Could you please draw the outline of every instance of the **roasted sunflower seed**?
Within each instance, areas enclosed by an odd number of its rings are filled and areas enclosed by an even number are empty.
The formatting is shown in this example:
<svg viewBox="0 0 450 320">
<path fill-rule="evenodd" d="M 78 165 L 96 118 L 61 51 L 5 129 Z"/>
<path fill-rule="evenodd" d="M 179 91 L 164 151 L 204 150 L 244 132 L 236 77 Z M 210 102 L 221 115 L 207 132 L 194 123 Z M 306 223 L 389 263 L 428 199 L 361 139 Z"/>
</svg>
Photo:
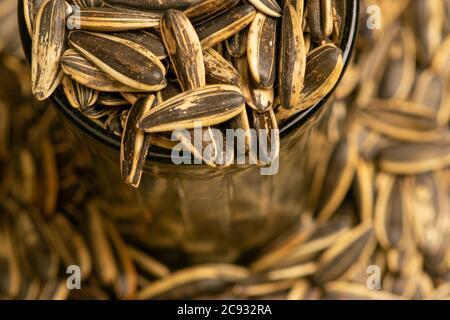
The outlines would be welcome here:
<svg viewBox="0 0 450 320">
<path fill-rule="evenodd" d="M 62 72 L 60 66 L 59 61 L 64 51 L 65 43 L 65 23 L 67 7 L 64 1 L 60 0 L 50 0 L 42 4 L 36 16 L 36 20 L 33 33 L 32 48 L 32 63 L 31 67 L 32 91 L 35 96 L 38 100 L 43 100 L 49 97 L 57 87 L 62 79 Z"/>
<path fill-rule="evenodd" d="M 185 92 L 166 101 L 144 114 L 138 123 L 138 127 L 149 133 L 156 132 L 170 131 L 183 128 L 187 129 L 191 129 L 195 127 L 196 122 L 200 122 L 203 127 L 208 126 L 224 122 L 232 118 L 241 112 L 245 102 L 243 97 L 239 89 L 233 86 L 225 85 L 209 85 L 202 88 Z"/>
<path fill-rule="evenodd" d="M 166 72 L 165 68 L 152 52 L 133 42 L 120 38 L 104 34 L 79 31 L 70 32 L 69 39 L 70 44 L 110 76 L 126 85 L 136 89 L 148 91 L 155 91 L 163 88 L 167 85 L 167 81 L 164 76 Z"/>
<path fill-rule="evenodd" d="M 276 70 L 277 28 L 277 21 L 275 18 L 269 17 L 261 13 L 257 13 L 251 25 L 248 33 L 247 50 L 247 56 L 248 58 L 250 71 L 255 82 L 259 86 L 263 88 L 272 88 L 275 82 Z"/>
<path fill-rule="evenodd" d="M 213 19 L 197 27 L 196 31 L 201 42 L 203 49 L 211 48 L 235 34 L 243 29 L 252 22 L 255 14 L 255 10 L 253 6 L 247 5 L 242 5 L 232 9 Z"/>
<path fill-rule="evenodd" d="M 122 137 L 120 156 L 122 177 L 125 182 L 130 185 L 135 187 L 139 186 L 140 181 L 147 154 L 150 144 L 151 137 L 136 126 L 137 122 L 143 114 L 147 113 L 154 105 L 156 96 L 152 95 L 147 97 L 139 98 L 129 111 L 125 125 Z"/>
<path fill-rule="evenodd" d="M 164 15 L 161 22 L 161 29 L 162 37 L 174 69 L 183 91 L 187 91 L 205 86 L 206 82 L 205 77 L 205 69 L 203 59 L 202 48 L 198 37 L 194 28 L 187 17 L 181 11 L 173 10 L 169 10 Z"/>
</svg>

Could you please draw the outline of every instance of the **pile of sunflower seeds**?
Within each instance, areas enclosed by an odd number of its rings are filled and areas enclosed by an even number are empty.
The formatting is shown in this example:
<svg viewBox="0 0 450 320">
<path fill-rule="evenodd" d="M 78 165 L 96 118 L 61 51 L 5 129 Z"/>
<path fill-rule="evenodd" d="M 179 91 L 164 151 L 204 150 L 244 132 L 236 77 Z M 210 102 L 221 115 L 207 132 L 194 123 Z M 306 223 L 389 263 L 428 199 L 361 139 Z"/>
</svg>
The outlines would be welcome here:
<svg viewBox="0 0 450 320">
<path fill-rule="evenodd" d="M 38 100 L 47 99 L 61 85 L 68 102 L 88 118 L 103 128 L 121 137 L 121 170 L 124 181 L 133 186 L 138 187 L 149 146 L 154 145 L 167 149 L 174 146 L 169 133 L 176 129 L 193 129 L 199 122 L 207 135 L 211 127 L 224 131 L 228 129 L 242 129 L 246 134 L 246 152 L 251 149 L 250 129 L 271 131 L 296 114 L 313 106 L 331 91 L 337 82 L 343 69 L 342 52 L 338 47 L 342 34 L 345 6 L 334 0 L 286 1 L 281 5 L 276 0 L 191 0 L 177 1 L 75 0 L 71 1 L 57 0 L 24 0 L 24 14 L 27 27 L 32 39 L 32 92 Z M 231 165 L 230 159 L 221 159 L 217 149 L 209 159 L 202 150 L 196 150 L 196 144 L 179 136 L 179 140 L 195 155 L 215 169 Z M 210 133 L 212 142 L 217 138 Z M 260 158 L 255 163 L 263 164 Z"/>
<path fill-rule="evenodd" d="M 383 30 L 370 31 L 362 26 L 354 61 L 327 112 L 317 125 L 311 140 L 312 152 L 304 163 L 311 172 L 310 210 L 305 213 L 299 226 L 284 234 L 246 265 L 226 264 L 208 264 L 167 266 L 144 251 L 145 244 L 128 241 L 110 217 L 110 210 L 97 195 L 89 179 L 94 169 L 88 154 L 77 152 L 58 123 L 54 109 L 32 99 L 28 67 L 15 48 L 1 47 L 0 53 L 0 196 L 0 299 L 99 299 L 122 298 L 155 299 L 159 298 L 268 299 L 450 299 L 450 173 L 448 129 L 450 45 L 450 2 L 435 0 L 366 0 L 362 2 L 361 14 L 367 13 L 366 7 L 375 3 L 383 9 Z M 68 290 L 66 268 L 74 263 L 82 269 L 82 290 Z M 380 283 L 367 281 L 374 271 L 380 275 Z M 2 19 L 0 30 L 16 30 Z M 417 28 L 423 31 L 419 38 L 410 35 Z M 440 45 L 432 45 L 431 35 L 439 39 Z M 127 216 L 131 209 L 127 207 L 122 214 Z"/>
</svg>

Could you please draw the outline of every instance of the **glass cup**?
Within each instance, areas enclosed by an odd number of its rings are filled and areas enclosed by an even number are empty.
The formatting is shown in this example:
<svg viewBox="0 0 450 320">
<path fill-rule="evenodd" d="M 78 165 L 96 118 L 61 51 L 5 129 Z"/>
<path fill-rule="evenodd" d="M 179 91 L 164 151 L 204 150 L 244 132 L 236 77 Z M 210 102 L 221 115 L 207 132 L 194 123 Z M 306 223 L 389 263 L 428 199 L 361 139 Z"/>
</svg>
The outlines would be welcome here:
<svg viewBox="0 0 450 320">
<path fill-rule="evenodd" d="M 90 182 L 96 185 L 97 194 L 108 207 L 104 212 L 110 216 L 126 239 L 146 250 L 165 262 L 172 263 L 188 260 L 192 262 L 230 262 L 250 256 L 297 222 L 306 208 L 306 181 L 310 178 L 304 164 L 307 153 L 312 152 L 308 142 L 312 131 L 322 116 L 330 110 L 328 100 L 332 93 L 314 106 L 295 116 L 280 128 L 280 145 L 279 172 L 274 175 L 262 175 L 259 166 L 234 166 L 221 170 L 212 169 L 204 165 L 174 165 L 166 155 L 150 150 L 139 189 L 135 189 L 123 183 L 120 174 L 119 159 L 120 139 L 91 121 L 69 104 L 61 92 L 56 92 L 51 99 L 69 133 L 77 139 L 78 152 L 89 152 L 94 161 L 95 174 Z M 356 34 L 358 11 L 358 0 L 339 1 L 343 14 L 340 46 L 343 52 L 344 68 L 341 79 L 349 62 Z M 24 51 L 29 58 L 31 42 L 23 18 L 23 1 L 19 0 L 19 22 Z"/>
</svg>

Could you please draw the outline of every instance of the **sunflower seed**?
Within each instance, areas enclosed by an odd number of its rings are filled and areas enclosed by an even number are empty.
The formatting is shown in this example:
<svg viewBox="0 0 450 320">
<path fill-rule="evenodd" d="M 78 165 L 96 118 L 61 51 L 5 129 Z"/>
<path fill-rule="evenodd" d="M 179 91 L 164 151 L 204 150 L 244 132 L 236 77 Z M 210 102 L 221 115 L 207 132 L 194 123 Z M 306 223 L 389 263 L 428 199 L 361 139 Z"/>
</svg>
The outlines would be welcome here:
<svg viewBox="0 0 450 320">
<path fill-rule="evenodd" d="M 143 167 L 145 163 L 146 156 L 150 145 L 150 135 L 146 134 L 140 129 L 136 128 L 137 122 L 142 115 L 150 111 L 155 102 L 155 96 L 151 94 L 151 96 L 138 99 L 129 112 L 127 118 L 124 129 L 124 133 L 122 137 L 120 156 L 122 177 L 125 182 L 131 186 L 136 187 L 139 185 L 142 174 Z"/>
<path fill-rule="evenodd" d="M 92 252 L 92 256 L 94 259 L 94 265 L 96 273 L 101 283 L 108 286 L 113 284 L 116 280 L 118 275 L 118 271 L 114 259 L 114 254 L 105 229 L 104 219 L 96 204 L 92 202 L 87 205 L 87 220 L 89 236 L 89 242 Z"/>
<path fill-rule="evenodd" d="M 74 4 L 75 4 L 83 8 L 94 7 L 99 7 L 103 4 L 102 0 L 73 0 Z"/>
<path fill-rule="evenodd" d="M 141 290 L 137 295 L 137 299 L 166 298 L 177 298 L 197 295 L 203 290 L 207 290 L 209 286 L 213 285 L 221 287 L 222 285 L 232 283 L 243 279 L 248 276 L 248 270 L 244 268 L 231 265 L 211 264 L 210 265 L 196 266 L 188 268 L 175 272 L 161 280 L 157 280 Z"/>
<path fill-rule="evenodd" d="M 377 197 L 375 206 L 374 219 L 375 230 L 378 241 L 386 250 L 392 247 L 399 248 L 403 248 L 407 246 L 411 240 L 412 234 L 408 231 L 411 230 L 405 207 L 408 200 L 405 198 L 403 189 L 403 181 L 399 178 L 395 178 L 386 174 L 380 174 L 377 179 L 378 188 L 377 189 Z"/>
<path fill-rule="evenodd" d="M 105 3 L 124 7 L 130 7 L 139 8 L 147 10 L 152 10 L 165 11 L 171 9 L 176 9 L 181 10 L 185 9 L 202 1 L 203 0 L 130 0 L 104 0 Z"/>
<path fill-rule="evenodd" d="M 304 40 L 299 17 L 297 12 L 293 6 L 290 4 L 284 7 L 283 11 L 281 33 L 281 41 L 279 69 L 279 93 L 281 106 L 286 109 L 290 109 L 298 104 L 301 97 L 301 93 L 304 83 L 306 64 L 306 53 L 304 45 Z"/>
<path fill-rule="evenodd" d="M 185 92 L 166 101 L 162 104 L 142 115 L 141 119 L 138 123 L 138 127 L 149 133 L 154 132 L 170 131 L 183 128 L 188 129 L 194 128 L 196 122 L 201 122 L 202 126 L 209 126 L 227 121 L 241 112 L 244 105 L 244 98 L 238 88 L 227 85 L 209 85 L 202 88 Z"/>
<path fill-rule="evenodd" d="M 361 224 L 342 236 L 339 240 L 323 253 L 319 259 L 318 264 L 318 269 L 313 278 L 319 283 L 324 283 L 335 280 L 340 278 L 344 278 L 353 272 L 351 266 L 355 266 L 356 262 L 367 261 L 375 248 L 376 243 L 373 230 L 369 222 L 365 224 Z"/>
<path fill-rule="evenodd" d="M 159 90 L 167 85 L 167 81 L 164 76 L 166 72 L 164 67 L 154 54 L 136 43 L 116 37 L 110 35 L 80 31 L 70 32 L 69 41 L 71 45 L 82 53 L 85 57 L 89 59 L 101 69 L 113 78 L 129 86 L 139 90 L 154 91 Z"/>
<path fill-rule="evenodd" d="M 108 92 L 101 92 L 98 98 L 98 102 L 104 106 L 116 107 L 119 106 L 128 106 L 129 102 L 123 98 L 121 94 Z"/>
<path fill-rule="evenodd" d="M 326 221 L 336 210 L 342 202 L 351 186 L 356 168 L 358 152 L 356 144 L 350 136 L 346 139 L 344 139 L 337 144 L 331 155 L 327 171 L 328 174 L 325 175 L 317 208 L 317 219 L 320 221 Z"/>
<path fill-rule="evenodd" d="M 256 8 L 260 11 L 265 14 L 276 18 L 281 16 L 282 10 L 276 0 L 249 0 L 250 3 Z"/>
<path fill-rule="evenodd" d="M 97 100 L 99 92 L 95 90 L 86 87 L 78 83 L 66 75 L 63 79 L 62 83 L 65 95 L 71 105 L 75 108 L 80 108 L 84 109 L 85 108 L 93 105 Z"/>
<path fill-rule="evenodd" d="M 242 30 L 251 23 L 255 15 L 255 9 L 249 5 L 242 5 L 232 9 L 213 19 L 197 27 L 196 30 L 198 36 L 201 42 L 203 49 L 211 48 Z"/>
<path fill-rule="evenodd" d="M 159 27 L 160 25 L 161 14 L 157 13 L 119 8 L 103 7 L 94 7 L 90 8 L 81 8 L 76 15 L 72 15 L 68 18 L 67 23 L 69 26 L 73 26 L 79 29 L 107 32 L 108 31 L 122 31 L 142 29 L 146 28 Z"/>
<path fill-rule="evenodd" d="M 31 68 L 32 72 L 31 76 L 32 82 L 32 92 L 38 100 L 43 100 L 49 97 L 57 87 L 62 79 L 62 72 L 60 68 L 59 61 L 64 51 L 65 29 L 65 22 L 67 6 L 63 0 L 50 0 L 42 4 L 36 16 L 35 28 L 33 32 L 32 51 L 32 64 Z"/>
<path fill-rule="evenodd" d="M 237 58 L 241 57 L 246 53 L 247 47 L 247 40 L 248 30 L 249 29 L 245 28 L 244 29 L 235 34 L 227 39 L 226 39 L 225 43 L 227 51 L 231 56 Z"/>
<path fill-rule="evenodd" d="M 237 0 L 206 0 L 198 2 L 197 4 L 191 6 L 184 11 L 185 14 L 194 25 L 199 25 L 206 22 L 227 11 L 237 5 L 241 1 Z"/>
<path fill-rule="evenodd" d="M 162 37 L 174 69 L 183 91 L 186 91 L 203 87 L 206 83 L 205 76 L 205 71 L 203 59 L 202 48 L 194 28 L 186 16 L 181 11 L 169 10 L 164 15 L 161 22 L 161 27 Z"/>
<path fill-rule="evenodd" d="M 73 49 L 68 49 L 63 55 L 61 59 L 61 64 L 63 71 L 75 81 L 89 88 L 100 91 L 105 92 L 137 91 L 137 90 L 127 86 L 113 79 Z"/>
<path fill-rule="evenodd" d="M 248 58 L 250 71 L 255 82 L 259 87 L 266 88 L 270 88 L 274 85 L 276 73 L 276 59 L 277 37 L 277 20 L 257 12 L 248 32 L 247 51 L 247 56 Z"/>
<path fill-rule="evenodd" d="M 24 17 L 28 32 L 29 32 L 30 36 L 32 36 L 33 32 L 33 28 L 35 20 L 35 17 L 42 4 L 46 2 L 46 0 L 24 0 L 23 5 Z"/>
<path fill-rule="evenodd" d="M 234 66 L 222 57 L 218 52 L 213 49 L 208 49 L 203 52 L 203 58 L 205 67 L 206 77 L 206 82 L 209 84 L 226 84 L 233 85 L 237 87 L 241 87 L 241 79 L 240 75 Z"/>
<path fill-rule="evenodd" d="M 379 153 L 377 165 L 380 169 L 388 173 L 401 175 L 406 174 L 417 174 L 442 169 L 449 165 L 450 161 L 450 155 L 448 154 L 449 146 L 450 148 L 448 141 L 441 141 L 441 142 L 422 144 L 406 144 L 398 146 L 386 148 Z"/>
<path fill-rule="evenodd" d="M 161 60 L 167 58 L 167 53 L 165 49 L 164 44 L 161 38 L 154 34 L 144 30 L 138 30 L 136 31 L 129 31 L 113 33 L 114 36 L 139 44 L 154 54 L 157 58 Z"/>
</svg>

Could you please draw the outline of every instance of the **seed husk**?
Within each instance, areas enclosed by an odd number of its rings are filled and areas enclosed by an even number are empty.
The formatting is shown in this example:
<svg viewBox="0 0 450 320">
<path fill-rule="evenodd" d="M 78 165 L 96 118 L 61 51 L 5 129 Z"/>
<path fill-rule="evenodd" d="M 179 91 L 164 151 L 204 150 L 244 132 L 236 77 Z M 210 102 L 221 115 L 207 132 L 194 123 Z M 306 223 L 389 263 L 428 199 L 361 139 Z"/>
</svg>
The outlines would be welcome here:
<svg viewBox="0 0 450 320">
<path fill-rule="evenodd" d="M 239 73 L 234 66 L 219 54 L 216 50 L 212 49 L 208 49 L 203 52 L 203 58 L 205 67 L 206 79 L 207 84 L 226 84 L 233 85 L 237 87 L 241 87 L 241 77 Z"/>
<path fill-rule="evenodd" d="M 350 188 L 352 183 L 356 168 L 358 156 L 358 152 L 356 144 L 353 138 L 349 136 L 338 143 L 334 149 L 331 155 L 326 175 L 325 175 L 321 190 L 321 196 L 318 203 L 317 210 L 317 219 L 320 221 L 327 221 L 340 205 L 344 199 Z"/>
<path fill-rule="evenodd" d="M 192 24 L 183 12 L 175 10 L 169 10 L 164 15 L 161 21 L 161 29 L 162 37 L 174 69 L 183 91 L 187 91 L 205 86 L 206 82 L 205 77 L 205 69 L 203 59 L 202 48 L 198 37 Z"/>
<path fill-rule="evenodd" d="M 138 187 L 140 182 L 146 157 L 150 144 L 151 137 L 136 126 L 138 121 L 143 114 L 149 112 L 155 102 L 155 96 L 153 95 L 147 97 L 139 98 L 130 110 L 128 114 L 124 129 L 124 132 L 122 136 L 120 156 L 122 179 L 128 184 L 134 187 Z"/>
<path fill-rule="evenodd" d="M 42 4 L 46 2 L 46 0 L 24 0 L 23 5 L 24 17 L 28 32 L 29 32 L 30 36 L 32 36 L 33 32 L 33 28 L 35 20 L 35 17 L 38 11 Z"/>
<path fill-rule="evenodd" d="M 161 13 L 143 11 L 119 8 L 105 7 L 93 7 L 89 8 L 82 8 L 75 14 L 70 16 L 67 20 L 67 25 L 74 29 L 80 29 L 84 30 L 108 32 L 109 31 L 120 31 L 135 30 L 147 28 L 159 27 L 160 25 Z"/>
<path fill-rule="evenodd" d="M 61 59 L 61 65 L 64 72 L 67 75 L 77 82 L 89 88 L 103 92 L 121 92 L 123 91 L 130 92 L 141 91 L 125 85 L 115 80 L 108 75 L 76 51 L 70 48 L 69 50 L 65 51 Z"/>
<path fill-rule="evenodd" d="M 256 154 L 256 150 L 250 149 L 250 156 L 256 158 L 259 165 L 270 165 L 273 161 L 279 157 L 280 144 L 279 137 L 278 133 L 276 132 L 278 129 L 278 125 L 272 108 L 269 108 L 267 111 L 263 112 L 252 110 L 252 115 L 251 126 L 255 129 L 257 133 L 258 145 L 258 154 Z"/>
<path fill-rule="evenodd" d="M 309 26 L 313 42 L 319 43 L 325 40 L 324 26 L 322 22 L 323 7 L 322 6 L 322 0 L 309 0 L 307 5 L 308 13 L 308 18 Z"/>
<path fill-rule="evenodd" d="M 105 219 L 105 227 L 108 238 L 112 246 L 114 256 L 117 266 L 118 273 L 116 281 L 114 283 L 114 290 L 117 297 L 121 299 L 134 299 L 137 289 L 137 272 L 127 248 L 127 247 L 116 227 L 111 221 Z"/>
<path fill-rule="evenodd" d="M 441 141 L 441 142 L 422 144 L 413 143 L 394 146 L 386 148 L 379 153 L 377 164 L 380 169 L 385 172 L 398 175 L 409 174 L 417 174 L 442 169 L 449 165 L 450 161 L 450 155 L 448 154 L 449 146 L 450 148 L 448 141 Z"/>
<path fill-rule="evenodd" d="M 194 25 L 199 25 L 206 22 L 227 11 L 237 5 L 241 1 L 237 0 L 206 0 L 198 2 L 197 4 L 191 6 L 184 11 L 185 14 Z"/>
<path fill-rule="evenodd" d="M 156 91 L 162 89 L 167 85 L 167 81 L 164 76 L 166 71 L 164 67 L 154 54 L 140 45 L 124 39 L 104 34 L 81 31 L 70 32 L 69 39 L 70 44 L 102 70 L 113 78 L 122 83 L 133 88 L 146 91 Z"/>
<path fill-rule="evenodd" d="M 89 244 L 92 251 L 92 256 L 94 259 L 94 265 L 95 271 L 101 283 L 108 286 L 113 284 L 116 281 L 118 274 L 117 266 L 114 260 L 114 254 L 105 229 L 104 219 L 98 207 L 94 202 L 90 202 L 87 206 L 87 219 L 89 238 Z"/>
<path fill-rule="evenodd" d="M 201 42 L 203 49 L 207 49 L 211 48 L 235 34 L 243 29 L 252 22 L 256 12 L 253 6 L 247 5 L 242 5 L 232 9 L 213 19 L 197 27 L 196 30 L 198 36 Z"/>
<path fill-rule="evenodd" d="M 411 240 L 411 234 L 407 231 L 411 230 L 410 225 L 405 206 L 407 201 L 409 201 L 405 196 L 403 188 L 403 181 L 399 178 L 395 178 L 386 174 L 382 174 L 378 176 L 377 183 L 378 183 L 377 196 L 375 207 L 374 220 L 375 231 L 379 243 L 386 249 L 393 247 L 400 248 L 408 246 Z"/>
<path fill-rule="evenodd" d="M 280 6 L 277 2 L 276 0 L 249 0 L 250 3 L 256 8 L 263 13 L 269 16 L 275 17 L 276 18 L 281 16 L 282 10 Z"/>
<path fill-rule="evenodd" d="M 367 261 L 375 248 L 376 243 L 373 230 L 370 223 L 361 224 L 342 236 L 339 240 L 322 254 L 318 262 L 318 269 L 314 276 L 315 281 L 319 283 L 325 283 L 345 277 L 352 273 L 353 271 L 351 266 L 355 266 L 357 261 L 363 263 Z"/>
<path fill-rule="evenodd" d="M 95 90 L 88 88 L 78 83 L 66 75 L 63 79 L 62 83 L 65 95 L 71 105 L 75 108 L 79 108 L 83 109 L 87 107 L 92 106 L 97 100 L 99 92 Z"/>
<path fill-rule="evenodd" d="M 226 39 L 225 43 L 228 54 L 232 56 L 233 57 L 238 58 L 242 56 L 246 53 L 247 47 L 247 42 L 248 30 L 249 29 L 245 28 L 244 29 L 235 34 L 227 39 Z"/>
<path fill-rule="evenodd" d="M 300 112 L 313 106 L 322 100 L 325 96 L 329 94 L 339 80 L 343 67 L 342 53 L 340 49 L 331 44 L 327 44 L 319 47 L 308 53 L 304 83 L 305 84 L 300 95 L 300 100 L 291 110 L 286 110 L 283 108 L 278 108 L 277 113 L 277 118 L 280 123 Z"/>
<path fill-rule="evenodd" d="M 232 118 L 241 112 L 245 101 L 239 89 L 233 86 L 225 85 L 209 85 L 202 88 L 185 92 L 166 101 L 144 114 L 138 123 L 138 127 L 149 133 L 156 132 L 171 131 L 177 129 L 190 129 L 194 128 L 196 123 L 200 122 L 202 126 L 210 126 L 224 122 Z"/>
<path fill-rule="evenodd" d="M 117 107 L 120 106 L 128 106 L 129 102 L 123 98 L 121 94 L 110 92 L 102 92 L 99 94 L 98 101 L 99 103 L 105 106 Z"/>
<path fill-rule="evenodd" d="M 281 106 L 285 109 L 290 109 L 297 105 L 300 101 L 301 93 L 304 83 L 306 64 L 306 54 L 302 29 L 300 20 L 297 11 L 290 3 L 283 10 L 280 45 L 279 68 L 278 74 L 279 80 L 279 93 Z"/>
<path fill-rule="evenodd" d="M 264 88 L 270 88 L 274 85 L 276 73 L 276 69 L 277 29 L 277 21 L 275 18 L 269 17 L 261 13 L 257 13 L 251 25 L 248 33 L 247 50 L 248 63 L 253 79 L 258 86 Z"/>
<path fill-rule="evenodd" d="M 171 9 L 183 10 L 191 6 L 201 2 L 201 0 L 130 0 L 104 0 L 104 2 L 108 4 L 115 5 L 123 7 L 130 7 L 143 9 L 147 10 L 151 10 L 164 11 Z"/>
<path fill-rule="evenodd" d="M 410 109 L 388 108 L 363 108 L 358 115 L 358 120 L 361 124 L 365 125 L 379 133 L 398 140 L 416 142 L 429 142 L 439 140 L 441 136 L 441 132 L 439 130 L 435 119 L 419 113 L 421 108 Z M 414 107 L 411 103 L 409 106 Z"/>
<path fill-rule="evenodd" d="M 73 0 L 74 4 L 75 4 L 83 8 L 94 7 L 99 7 L 103 4 L 102 0 Z"/>
<path fill-rule="evenodd" d="M 274 95 L 275 95 L 273 87 L 266 89 L 256 87 L 249 73 L 248 63 L 248 59 L 245 57 L 235 58 L 235 64 L 241 78 L 241 89 L 244 96 L 248 105 L 254 110 L 263 113 L 267 111 L 273 107 L 274 101 Z"/>
<path fill-rule="evenodd" d="M 167 53 L 162 40 L 159 36 L 145 30 L 139 30 L 135 31 L 128 31 L 113 33 L 114 36 L 128 40 L 136 43 L 141 45 L 145 48 L 152 52 L 157 58 L 161 60 L 167 58 Z"/>
<path fill-rule="evenodd" d="M 248 270 L 242 267 L 232 265 L 214 264 L 210 264 L 211 265 L 196 266 L 184 269 L 173 273 L 169 276 L 163 279 L 155 281 L 137 293 L 137 299 L 148 299 L 160 297 L 164 294 L 176 294 L 178 289 L 182 293 L 181 286 L 197 286 L 200 291 L 202 286 L 199 284 L 211 281 L 218 281 L 221 283 L 231 283 L 236 282 L 245 278 L 248 276 Z"/>
<path fill-rule="evenodd" d="M 60 66 L 59 61 L 64 51 L 65 43 L 65 22 L 67 7 L 63 0 L 50 0 L 42 4 L 36 16 L 36 20 L 33 32 L 31 72 L 32 91 L 35 97 L 39 100 L 44 100 L 52 94 L 59 84 L 62 79 L 62 72 Z"/>
</svg>

